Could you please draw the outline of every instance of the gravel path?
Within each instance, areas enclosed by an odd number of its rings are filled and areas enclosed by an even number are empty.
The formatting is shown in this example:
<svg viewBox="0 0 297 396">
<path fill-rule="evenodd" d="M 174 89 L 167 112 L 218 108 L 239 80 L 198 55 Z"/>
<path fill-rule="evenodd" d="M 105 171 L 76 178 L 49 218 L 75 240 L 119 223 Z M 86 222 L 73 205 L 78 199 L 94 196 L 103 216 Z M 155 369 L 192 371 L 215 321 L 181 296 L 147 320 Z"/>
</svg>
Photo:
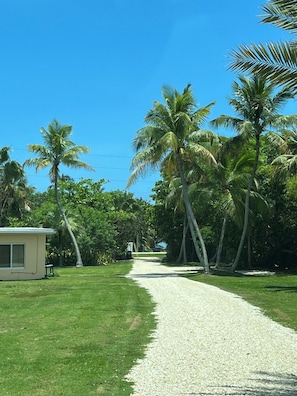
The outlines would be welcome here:
<svg viewBox="0 0 297 396">
<path fill-rule="evenodd" d="M 145 358 L 137 362 L 126 379 L 134 383 L 134 396 L 222 395 L 253 396 L 290 396 L 297 395 L 297 333 L 280 325 L 265 317 L 258 308 L 253 307 L 234 294 L 222 291 L 215 287 L 192 281 L 178 276 L 174 270 L 151 260 L 136 259 L 129 275 L 142 287 L 146 288 L 156 303 L 157 328 L 153 335 L 152 342 L 148 345 Z"/>
</svg>

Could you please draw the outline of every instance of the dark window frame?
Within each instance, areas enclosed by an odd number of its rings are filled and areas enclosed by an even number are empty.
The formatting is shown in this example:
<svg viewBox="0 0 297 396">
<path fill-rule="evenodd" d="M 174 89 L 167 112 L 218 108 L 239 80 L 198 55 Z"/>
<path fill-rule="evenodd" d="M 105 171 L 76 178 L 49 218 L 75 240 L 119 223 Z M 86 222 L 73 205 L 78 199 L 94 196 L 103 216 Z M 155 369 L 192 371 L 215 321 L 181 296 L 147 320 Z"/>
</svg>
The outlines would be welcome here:
<svg viewBox="0 0 297 396">
<path fill-rule="evenodd" d="M 0 252 L 0 270 L 11 269 L 23 269 L 25 266 L 25 244 L 23 243 L 0 243 L 0 250 L 1 252 L 1 247 L 5 247 L 9 249 L 8 251 L 2 253 L 2 255 Z M 18 247 L 20 246 L 24 248 L 19 252 L 14 252 L 14 247 Z M 17 261 L 18 261 L 20 260 L 21 261 L 16 263 L 15 264 L 14 259 L 16 255 L 20 256 Z M 3 253 L 6 253 L 6 256 L 3 256 Z"/>
</svg>

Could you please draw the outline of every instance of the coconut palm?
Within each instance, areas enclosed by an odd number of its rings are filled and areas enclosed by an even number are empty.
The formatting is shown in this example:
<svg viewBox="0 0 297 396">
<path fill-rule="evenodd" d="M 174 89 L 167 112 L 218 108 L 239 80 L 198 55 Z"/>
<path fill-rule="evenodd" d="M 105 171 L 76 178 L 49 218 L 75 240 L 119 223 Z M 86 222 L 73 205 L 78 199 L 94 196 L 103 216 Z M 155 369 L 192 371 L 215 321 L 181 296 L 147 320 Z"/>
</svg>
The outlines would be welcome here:
<svg viewBox="0 0 297 396">
<path fill-rule="evenodd" d="M 198 109 L 190 85 L 189 83 L 181 93 L 169 86 L 163 86 L 162 91 L 165 104 L 155 101 L 152 108 L 147 114 L 145 118 L 146 126 L 138 131 L 133 141 L 134 148 L 137 153 L 133 159 L 131 167 L 132 173 L 128 181 L 127 188 L 141 176 L 146 174 L 152 170 L 161 169 L 169 179 L 178 174 L 182 185 L 183 197 L 188 222 L 196 252 L 199 259 L 205 267 L 205 272 L 209 272 L 209 267 L 208 258 L 204 242 L 197 222 L 193 211 L 188 192 L 188 182 L 186 177 L 185 164 L 191 163 L 193 159 L 210 162 L 215 164 L 215 160 L 212 154 L 204 147 L 198 143 L 201 124 L 206 118 L 209 113 L 213 103 Z M 197 236 L 199 241 L 200 247 L 198 245 Z"/>
<path fill-rule="evenodd" d="M 266 45 L 253 43 L 249 45 L 243 44 L 238 49 L 231 52 L 232 59 L 230 69 L 242 72 L 259 73 L 264 77 L 269 79 L 276 84 L 281 85 L 286 85 L 293 88 L 296 94 L 297 90 L 297 42 L 295 37 L 293 41 L 274 43 L 269 41 Z M 269 23 L 288 31 L 296 36 L 297 30 L 297 0 L 271 0 L 262 9 L 265 13 L 262 17 L 262 23 Z"/>
<path fill-rule="evenodd" d="M 217 249 L 216 260 L 216 267 L 219 269 L 224 238 L 228 217 L 239 229 L 243 229 L 245 208 L 245 199 L 249 182 L 251 170 L 255 160 L 255 153 L 245 149 L 246 153 L 242 154 L 238 149 L 236 142 L 233 149 L 237 149 L 237 154 L 233 153 L 232 149 L 222 148 L 222 154 L 218 159 L 218 166 L 213 173 L 212 184 L 213 193 L 217 196 L 216 201 L 218 206 L 222 212 L 222 218 L 223 218 L 219 242 Z M 248 234 L 252 226 L 252 220 L 255 212 L 262 212 L 268 208 L 267 203 L 263 197 L 257 192 L 258 185 L 255 179 L 250 194 L 249 227 Z M 231 147 L 233 139 L 230 139 Z"/>
<path fill-rule="evenodd" d="M 184 171 L 186 175 L 187 184 L 188 188 L 188 192 L 194 211 L 201 209 L 201 188 L 203 189 L 206 177 L 210 169 L 217 168 L 207 161 L 201 161 L 200 156 L 193 156 L 192 160 L 184 164 Z M 186 237 L 189 226 L 187 219 L 183 196 L 183 191 L 181 181 L 181 179 L 178 174 L 174 178 L 173 174 L 169 183 L 169 193 L 166 199 L 166 203 L 170 203 L 174 205 L 174 212 L 181 213 L 185 216 L 183 222 L 183 235 L 180 249 L 180 253 L 177 262 L 183 261 L 183 263 L 187 262 L 186 241 Z M 214 159 L 221 145 L 221 139 L 211 131 L 203 130 L 197 130 L 195 138 L 195 142 L 209 151 Z M 166 168 L 167 164 L 165 160 L 162 166 Z"/>
<path fill-rule="evenodd" d="M 248 153 L 243 155 L 238 158 L 227 152 L 227 155 L 220 155 L 218 166 L 212 179 L 214 185 L 212 188 L 217 197 L 222 213 L 223 218 L 221 230 L 216 256 L 216 269 L 220 266 L 221 255 L 223 247 L 223 244 L 227 221 L 229 217 L 236 225 L 241 228 L 243 224 L 244 210 L 244 198 L 246 191 L 247 182 L 249 178 L 249 174 L 251 167 L 251 163 L 255 159 Z M 221 151 L 225 151 L 224 147 Z"/>
<path fill-rule="evenodd" d="M 212 125 L 216 127 L 222 126 L 234 128 L 238 134 L 237 140 L 248 139 L 254 139 L 255 154 L 255 158 L 247 189 L 245 201 L 245 211 L 243 228 L 241 237 L 236 256 L 232 266 L 233 271 L 237 268 L 243 247 L 247 234 L 249 222 L 250 200 L 251 193 L 258 166 L 260 153 L 260 137 L 265 132 L 274 124 L 280 124 L 282 116 L 278 113 L 280 109 L 289 99 L 294 97 L 292 90 L 288 88 L 284 88 L 274 95 L 274 85 L 260 76 L 254 75 L 250 78 L 243 76 L 239 76 L 239 82 L 234 82 L 232 87 L 233 93 L 233 97 L 228 101 L 238 115 L 238 117 L 223 115 L 212 121 Z"/>
<path fill-rule="evenodd" d="M 60 177 L 60 165 L 63 165 L 74 168 L 78 168 L 93 169 L 89 165 L 84 162 L 78 160 L 80 154 L 88 153 L 89 149 L 88 147 L 75 145 L 75 143 L 68 139 L 72 133 L 72 126 L 68 125 L 61 125 L 58 120 L 54 119 L 48 126 L 48 130 L 42 127 L 40 131 L 45 145 L 35 144 L 28 145 L 28 150 L 33 153 L 37 154 L 37 158 L 32 158 L 25 161 L 24 165 L 36 167 L 36 171 L 50 166 L 49 177 L 54 186 L 56 202 L 61 216 L 69 233 L 75 248 L 77 259 L 77 267 L 83 266 L 83 264 L 79 248 L 75 237 L 66 216 L 60 201 L 58 184 Z"/>
</svg>

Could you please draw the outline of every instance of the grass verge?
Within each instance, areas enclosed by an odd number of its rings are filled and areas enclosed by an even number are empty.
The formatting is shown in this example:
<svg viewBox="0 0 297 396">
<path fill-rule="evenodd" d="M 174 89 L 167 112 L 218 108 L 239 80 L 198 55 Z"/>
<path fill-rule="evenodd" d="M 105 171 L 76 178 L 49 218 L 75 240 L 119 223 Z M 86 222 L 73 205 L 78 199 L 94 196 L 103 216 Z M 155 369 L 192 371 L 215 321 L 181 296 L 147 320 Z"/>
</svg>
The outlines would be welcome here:
<svg viewBox="0 0 297 396">
<path fill-rule="evenodd" d="M 206 283 L 236 294 L 240 296 L 253 305 L 261 308 L 264 314 L 283 325 L 291 328 L 297 331 L 297 275 L 281 275 L 259 276 L 244 276 L 240 277 L 212 275 L 198 274 L 194 275 L 184 275 L 188 278 L 192 280 Z"/>
<path fill-rule="evenodd" d="M 0 287 L 0 379 L 1 395 L 41 396 L 105 395 L 125 396 L 131 394 L 131 385 L 123 379 L 137 359 L 143 357 L 144 347 L 149 341 L 150 334 L 155 325 L 154 318 L 151 314 L 154 306 L 146 291 L 124 276 L 130 271 L 131 263 L 127 262 L 101 267 L 68 268 L 56 270 L 58 276 L 47 280 L 33 281 L 1 282 Z"/>
</svg>

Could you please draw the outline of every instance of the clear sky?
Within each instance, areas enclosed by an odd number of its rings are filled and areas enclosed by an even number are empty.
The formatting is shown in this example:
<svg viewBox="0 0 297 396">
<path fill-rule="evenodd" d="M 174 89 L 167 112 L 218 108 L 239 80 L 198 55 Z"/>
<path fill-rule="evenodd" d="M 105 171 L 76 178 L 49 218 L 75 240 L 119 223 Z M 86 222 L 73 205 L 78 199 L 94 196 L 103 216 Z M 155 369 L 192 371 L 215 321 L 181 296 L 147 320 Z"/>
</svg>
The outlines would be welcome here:
<svg viewBox="0 0 297 396">
<path fill-rule="evenodd" d="M 288 34 L 272 26 L 260 23 L 261 6 L 266 0 L 214 0 L 210 1 L 194 0 L 0 0 L 0 60 L 1 64 L 0 83 L 1 147 L 8 145 L 12 148 L 11 158 L 20 162 L 33 156 L 27 149 L 27 144 L 42 143 L 40 127 L 47 127 L 54 117 L 64 124 L 73 125 L 72 140 L 77 144 L 89 146 L 91 150 L 89 154 L 81 158 L 95 168 L 95 172 L 66 170 L 62 172 L 78 180 L 82 177 L 95 180 L 106 179 L 105 190 L 124 190 L 130 173 L 129 169 L 133 155 L 132 142 L 137 130 L 144 126 L 144 118 L 154 100 L 161 100 L 161 86 L 167 83 L 181 90 L 190 82 L 200 107 L 216 100 L 210 119 L 223 113 L 232 114 L 226 98 L 231 94 L 231 85 L 237 75 L 228 71 L 229 51 L 244 43 L 274 41 L 290 38 Z M 152 174 L 140 180 L 128 190 L 136 196 L 148 200 L 158 175 Z M 29 184 L 36 187 L 38 191 L 43 191 L 50 185 L 46 172 L 35 173 L 34 169 L 26 168 Z M 294 102 L 289 111 L 296 112 Z"/>
</svg>

